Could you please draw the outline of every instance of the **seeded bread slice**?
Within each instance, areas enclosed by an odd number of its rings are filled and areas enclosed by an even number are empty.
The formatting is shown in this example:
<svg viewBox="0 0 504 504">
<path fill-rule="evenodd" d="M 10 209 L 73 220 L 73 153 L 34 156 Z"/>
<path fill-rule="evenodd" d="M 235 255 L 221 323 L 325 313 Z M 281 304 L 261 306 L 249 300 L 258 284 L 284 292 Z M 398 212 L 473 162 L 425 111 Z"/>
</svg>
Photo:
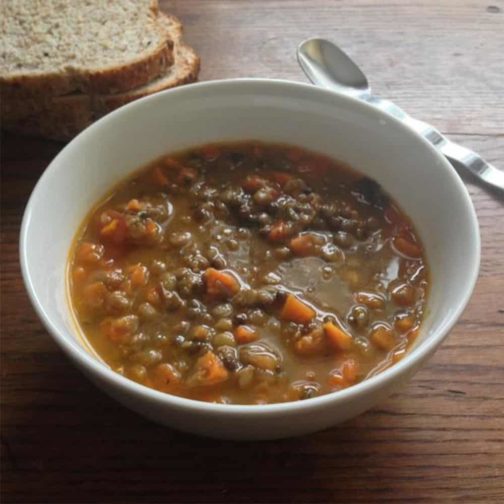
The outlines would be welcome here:
<svg viewBox="0 0 504 504">
<path fill-rule="evenodd" d="M 67 141 L 91 124 L 95 120 L 116 108 L 134 100 L 166 89 L 196 81 L 200 66 L 200 60 L 192 48 L 181 42 L 175 42 L 175 64 L 162 76 L 147 85 L 125 93 L 92 96 L 86 95 L 74 95 L 56 98 L 53 101 L 51 108 L 14 121 L 3 121 L 2 128 L 8 131 L 30 136 L 34 136 L 63 141 Z"/>
<path fill-rule="evenodd" d="M 82 100 L 85 95 L 84 93 L 76 92 L 56 97 L 49 94 L 25 96 L 21 97 L 17 96 L 2 97 L 0 101 L 0 118 L 4 124 L 13 122 L 23 118 L 51 108 L 55 104 L 64 103 L 74 104 L 76 98 Z M 157 19 L 159 26 L 164 30 L 166 35 L 170 42 L 170 48 L 174 45 L 175 41 L 180 41 L 182 37 L 183 28 L 179 19 L 172 15 L 160 13 Z M 112 95 L 111 100 L 117 95 L 118 99 L 122 99 L 122 93 L 107 92 L 106 96 Z M 170 73 L 167 68 L 159 77 L 163 78 Z M 172 59 L 175 60 L 174 50 L 170 49 L 172 52 Z M 143 88 L 143 85 L 132 90 L 137 90 Z M 99 101 L 98 94 L 96 101 Z"/>
<path fill-rule="evenodd" d="M 2 15 L 0 23 L 0 92 L 3 99 L 37 96 L 56 96 L 77 91 L 92 93 L 110 93 L 126 91 L 144 85 L 166 71 L 173 62 L 173 44 L 166 31 L 158 21 L 158 1 L 153 0 L 2 0 Z"/>
</svg>

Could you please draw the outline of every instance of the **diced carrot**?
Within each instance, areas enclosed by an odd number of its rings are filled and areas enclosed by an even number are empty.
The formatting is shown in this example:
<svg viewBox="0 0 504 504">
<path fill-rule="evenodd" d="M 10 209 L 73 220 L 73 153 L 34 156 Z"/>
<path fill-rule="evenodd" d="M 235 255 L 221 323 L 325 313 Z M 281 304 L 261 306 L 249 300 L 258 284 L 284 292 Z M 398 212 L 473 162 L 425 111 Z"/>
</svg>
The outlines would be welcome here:
<svg viewBox="0 0 504 504">
<path fill-rule="evenodd" d="M 123 214 L 120 211 L 112 209 L 107 209 L 96 216 L 97 223 L 99 228 L 103 227 L 114 219 L 121 218 L 123 218 Z"/>
<path fill-rule="evenodd" d="M 242 184 L 244 190 L 249 193 L 253 193 L 265 186 L 267 183 L 266 179 L 258 175 L 248 175 Z"/>
<path fill-rule="evenodd" d="M 420 258 L 422 254 L 422 250 L 419 245 L 407 239 L 402 236 L 395 236 L 392 241 L 394 249 L 405 256 L 412 258 Z"/>
<path fill-rule="evenodd" d="M 169 184 L 169 180 L 168 178 L 160 166 L 155 166 L 152 172 L 152 178 L 154 182 L 158 185 L 163 186 L 168 186 Z"/>
<path fill-rule="evenodd" d="M 375 293 L 363 292 L 359 292 L 354 296 L 357 302 L 366 306 L 371 309 L 383 309 L 385 305 L 385 300 L 379 295 Z"/>
<path fill-rule="evenodd" d="M 101 236 L 111 236 L 118 228 L 119 224 L 119 220 L 118 219 L 114 219 L 111 221 L 103 227 L 102 228 L 100 232 Z"/>
<path fill-rule="evenodd" d="M 333 388 L 340 389 L 346 388 L 350 385 L 354 384 L 357 380 L 359 373 L 359 365 L 357 361 L 351 358 L 344 360 L 339 369 L 334 370 L 329 373 L 328 382 L 329 386 Z"/>
<path fill-rule="evenodd" d="M 321 354 L 325 353 L 327 347 L 326 340 L 324 336 L 324 331 L 320 328 L 316 328 L 308 334 L 304 336 L 297 340 L 294 345 L 294 349 L 298 354 L 303 355 L 314 355 Z"/>
<path fill-rule="evenodd" d="M 383 325 L 379 325 L 374 328 L 371 333 L 371 340 L 379 349 L 387 351 L 391 350 L 395 345 L 395 339 L 393 333 L 391 329 Z"/>
<path fill-rule="evenodd" d="M 122 218 L 120 219 L 119 220 L 119 224 L 118 228 L 112 237 L 112 242 L 116 244 L 117 245 L 122 245 L 126 239 L 127 233 L 127 228 L 126 221 Z"/>
<path fill-rule="evenodd" d="M 352 359 L 348 359 L 343 362 L 341 368 L 341 372 L 343 377 L 347 383 L 352 384 L 356 381 L 359 371 L 359 366 L 356 360 Z"/>
<path fill-rule="evenodd" d="M 289 237 L 292 233 L 292 229 L 286 223 L 282 221 L 278 221 L 272 225 L 270 232 L 269 230 L 268 238 L 272 241 L 281 241 Z"/>
<path fill-rule="evenodd" d="M 134 198 L 129 201 L 126 207 L 127 209 L 128 210 L 134 212 L 139 212 L 142 208 L 142 206 L 138 199 Z"/>
<path fill-rule="evenodd" d="M 344 351 L 351 349 L 353 345 L 353 341 L 352 336 L 332 322 L 326 322 L 323 326 L 326 335 L 328 340 L 334 348 L 339 350 Z"/>
<path fill-rule="evenodd" d="M 134 315 L 127 315 L 117 319 L 112 319 L 108 318 L 102 321 L 100 325 L 100 328 L 103 334 L 115 343 L 124 343 L 128 341 L 131 336 L 133 336 L 138 328 L 138 318 Z"/>
<path fill-rule="evenodd" d="M 76 254 L 76 258 L 78 262 L 91 264 L 95 264 L 99 262 L 103 256 L 104 252 L 104 247 L 100 244 L 96 244 L 88 242 L 83 242 L 79 247 Z"/>
<path fill-rule="evenodd" d="M 258 334 L 254 329 L 249 326 L 243 325 L 239 325 L 234 331 L 235 340 L 239 344 L 244 344 L 252 342 L 258 339 Z"/>
<path fill-rule="evenodd" d="M 155 374 L 159 381 L 161 381 L 164 386 L 171 386 L 180 384 L 181 379 L 181 375 L 179 371 L 172 365 L 168 363 L 160 363 L 155 369 Z"/>
<path fill-rule="evenodd" d="M 90 284 L 86 286 L 83 290 L 83 297 L 85 301 L 88 306 L 94 309 L 99 309 L 104 305 L 108 291 L 104 283 L 99 281 Z"/>
<path fill-rule="evenodd" d="M 288 294 L 285 302 L 282 308 L 280 316 L 281 319 L 303 324 L 310 322 L 314 318 L 316 314 L 315 310 L 296 296 L 292 294 Z"/>
<path fill-rule="evenodd" d="M 153 236 L 157 234 L 159 230 L 159 227 L 157 223 L 152 220 L 148 220 L 146 224 L 146 229 L 147 233 L 149 236 Z"/>
<path fill-rule="evenodd" d="M 146 285 L 148 281 L 148 276 L 149 272 L 146 266 L 139 263 L 131 267 L 129 276 L 133 287 L 138 287 Z"/>
<path fill-rule="evenodd" d="M 196 361 L 193 373 L 189 377 L 186 383 L 190 386 L 208 386 L 217 384 L 227 380 L 229 377 L 229 372 L 227 371 L 219 357 L 211 351 L 208 351 Z"/>
<path fill-rule="evenodd" d="M 100 231 L 100 235 L 104 240 L 108 240 L 116 244 L 120 244 L 125 241 L 127 229 L 126 223 L 122 217 L 116 217 L 102 227 Z"/>
<path fill-rule="evenodd" d="M 282 187 L 293 178 L 293 175 L 289 173 L 285 172 L 278 171 L 274 171 L 271 175 L 273 180 L 279 184 Z"/>
<path fill-rule="evenodd" d="M 204 276 L 205 278 L 207 292 L 210 296 L 217 297 L 231 297 L 237 293 L 240 289 L 240 284 L 236 277 L 230 272 L 208 268 L 205 272 Z"/>
<path fill-rule="evenodd" d="M 214 161 L 220 157 L 220 150 L 217 146 L 213 145 L 207 145 L 203 147 L 202 147 L 200 151 L 202 155 L 205 159 L 207 161 Z"/>
<path fill-rule="evenodd" d="M 316 252 L 317 244 L 317 238 L 314 234 L 306 233 L 297 236 L 291 239 L 289 243 L 289 247 L 295 254 L 299 256 L 304 257 L 312 255 Z"/>
</svg>

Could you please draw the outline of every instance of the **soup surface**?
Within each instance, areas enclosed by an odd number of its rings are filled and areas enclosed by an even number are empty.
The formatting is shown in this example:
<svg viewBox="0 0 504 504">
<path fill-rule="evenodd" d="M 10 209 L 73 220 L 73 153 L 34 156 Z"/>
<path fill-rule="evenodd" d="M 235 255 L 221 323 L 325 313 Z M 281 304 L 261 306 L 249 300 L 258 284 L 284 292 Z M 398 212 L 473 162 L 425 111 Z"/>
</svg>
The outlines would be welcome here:
<svg viewBox="0 0 504 504">
<path fill-rule="evenodd" d="M 254 142 L 209 145 L 161 158 L 116 187 L 86 219 L 70 256 L 70 295 L 79 325 L 96 353 L 119 374 L 161 391 L 198 400 L 238 404 L 261 404 L 305 399 L 346 388 L 384 369 L 401 359 L 415 338 L 423 316 L 428 285 L 428 273 L 422 246 L 409 220 L 376 183 L 326 157 L 295 147 Z"/>
</svg>

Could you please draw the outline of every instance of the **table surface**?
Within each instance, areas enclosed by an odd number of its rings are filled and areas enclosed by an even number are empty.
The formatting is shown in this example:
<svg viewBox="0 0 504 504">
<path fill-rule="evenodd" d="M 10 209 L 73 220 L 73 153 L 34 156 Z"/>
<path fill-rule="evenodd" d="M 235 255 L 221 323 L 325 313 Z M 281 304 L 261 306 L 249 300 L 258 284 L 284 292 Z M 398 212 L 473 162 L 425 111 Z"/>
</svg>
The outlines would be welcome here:
<svg viewBox="0 0 504 504">
<path fill-rule="evenodd" d="M 110 400 L 75 370 L 45 331 L 31 307 L 22 283 L 18 261 L 18 236 L 23 209 L 35 183 L 61 144 L 6 135 L 2 137 L 2 193 L 1 306 L 2 502 L 230 502 L 471 502 L 504 502 L 504 204 L 469 179 L 465 179 L 480 221 L 482 241 L 481 273 L 472 300 L 450 337 L 404 390 L 364 415 L 324 432 L 289 440 L 248 443 L 223 442 L 198 438 L 155 425 Z M 162 2 L 163 9 L 173 12 L 185 22 L 187 39 L 202 54 L 201 80 L 250 76 L 305 80 L 295 61 L 295 48 L 302 39 L 317 35 L 333 39 L 348 51 L 371 78 L 375 92 L 395 101 L 412 115 L 427 121 L 504 169 L 504 0 L 369 1 L 289 0 L 255 1 L 225 0 L 183 0 Z"/>
</svg>

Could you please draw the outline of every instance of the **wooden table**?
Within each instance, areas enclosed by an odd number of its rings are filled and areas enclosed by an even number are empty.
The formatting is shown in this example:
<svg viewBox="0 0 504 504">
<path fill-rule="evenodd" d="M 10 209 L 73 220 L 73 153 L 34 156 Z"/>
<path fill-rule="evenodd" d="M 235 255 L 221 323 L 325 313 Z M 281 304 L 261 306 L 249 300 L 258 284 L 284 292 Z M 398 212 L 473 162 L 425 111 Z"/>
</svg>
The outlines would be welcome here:
<svg viewBox="0 0 504 504">
<path fill-rule="evenodd" d="M 481 275 L 471 302 L 449 339 L 426 366 L 403 391 L 366 414 L 333 429 L 297 439 L 257 443 L 235 443 L 201 439 L 152 424 L 110 400 L 75 370 L 40 324 L 25 294 L 18 263 L 18 237 L 23 208 L 38 178 L 62 145 L 4 135 L 2 141 L 2 372 L 2 502 L 72 503 L 105 502 L 347 502 L 504 502 L 504 204 L 472 182 L 466 181 L 479 217 L 482 239 Z M 344 46 L 370 76 L 376 92 L 396 101 L 413 115 L 435 124 L 454 139 L 476 150 L 504 170 L 504 0 L 357 1 L 301 0 L 245 1 L 181 0 L 162 4 L 185 22 L 187 39 L 200 51 L 203 63 L 202 80 L 246 76 L 269 77 L 305 80 L 295 61 L 295 48 L 302 39 L 316 35 L 330 38 Z"/>
</svg>

